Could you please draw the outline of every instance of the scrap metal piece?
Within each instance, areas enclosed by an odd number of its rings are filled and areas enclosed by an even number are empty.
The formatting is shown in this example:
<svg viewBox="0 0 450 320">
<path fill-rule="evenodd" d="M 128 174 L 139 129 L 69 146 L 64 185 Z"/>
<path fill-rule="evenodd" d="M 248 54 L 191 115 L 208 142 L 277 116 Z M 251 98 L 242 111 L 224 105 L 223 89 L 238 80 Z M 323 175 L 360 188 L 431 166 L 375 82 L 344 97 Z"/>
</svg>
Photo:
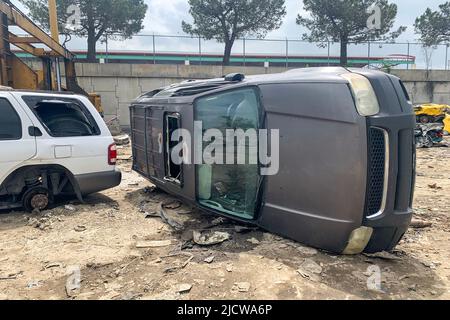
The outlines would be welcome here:
<svg viewBox="0 0 450 320">
<path fill-rule="evenodd" d="M 219 231 L 211 232 L 206 232 L 194 231 L 193 234 L 193 239 L 194 243 L 195 243 L 202 246 L 210 246 L 222 243 L 231 239 L 231 235 L 229 233 L 225 232 L 217 232 Z"/>
</svg>

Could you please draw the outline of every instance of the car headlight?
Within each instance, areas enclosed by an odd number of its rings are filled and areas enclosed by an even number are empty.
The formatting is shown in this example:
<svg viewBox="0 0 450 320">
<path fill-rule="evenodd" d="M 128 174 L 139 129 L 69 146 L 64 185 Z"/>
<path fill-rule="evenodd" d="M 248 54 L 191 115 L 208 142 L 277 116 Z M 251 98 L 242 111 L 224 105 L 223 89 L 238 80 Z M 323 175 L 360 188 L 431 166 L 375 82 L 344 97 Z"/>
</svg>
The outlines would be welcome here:
<svg viewBox="0 0 450 320">
<path fill-rule="evenodd" d="M 365 116 L 372 116 L 378 114 L 380 111 L 379 103 L 374 90 L 369 80 L 365 77 L 361 75 L 353 73 L 347 73 L 347 74 L 340 75 L 349 82 L 356 102 L 356 106 L 358 111 L 360 115 Z"/>
<path fill-rule="evenodd" d="M 361 228 L 356 229 L 351 233 L 348 244 L 343 253 L 345 255 L 354 255 L 362 253 L 365 249 L 370 241 L 373 234 L 373 228 L 365 227 L 359 227 Z"/>
</svg>

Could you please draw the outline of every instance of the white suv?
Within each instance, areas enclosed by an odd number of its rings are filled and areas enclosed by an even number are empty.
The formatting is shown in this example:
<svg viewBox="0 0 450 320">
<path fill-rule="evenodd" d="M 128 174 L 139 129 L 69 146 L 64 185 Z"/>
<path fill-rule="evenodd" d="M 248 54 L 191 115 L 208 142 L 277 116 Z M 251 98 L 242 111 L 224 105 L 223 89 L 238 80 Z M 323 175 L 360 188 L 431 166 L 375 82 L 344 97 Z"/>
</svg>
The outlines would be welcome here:
<svg viewBox="0 0 450 320">
<path fill-rule="evenodd" d="M 121 181 L 121 173 L 116 168 L 117 153 L 113 138 L 99 113 L 86 97 L 72 94 L 60 94 L 28 91 L 0 90 L 0 210 L 22 207 L 29 211 L 45 209 L 53 200 L 55 196 L 76 195 L 81 202 L 83 196 L 117 186 Z"/>
</svg>

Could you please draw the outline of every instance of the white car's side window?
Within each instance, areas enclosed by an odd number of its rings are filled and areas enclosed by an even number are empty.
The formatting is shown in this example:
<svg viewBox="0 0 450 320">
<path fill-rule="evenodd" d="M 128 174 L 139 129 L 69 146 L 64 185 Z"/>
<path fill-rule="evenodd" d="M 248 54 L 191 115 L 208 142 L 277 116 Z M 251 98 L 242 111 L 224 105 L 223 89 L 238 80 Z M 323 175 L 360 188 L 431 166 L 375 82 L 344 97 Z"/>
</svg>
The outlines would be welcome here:
<svg viewBox="0 0 450 320">
<path fill-rule="evenodd" d="M 6 98 L 0 98 L 0 141 L 5 140 L 20 140 L 22 137 L 22 127 L 21 120 L 19 116 L 12 105 Z"/>
<path fill-rule="evenodd" d="M 100 135 L 100 130 L 95 120 L 85 106 L 81 102 L 76 99 L 62 99 L 60 98 L 24 96 L 23 99 L 27 104 L 42 124 L 48 133 L 53 137 L 79 137 Z"/>
</svg>

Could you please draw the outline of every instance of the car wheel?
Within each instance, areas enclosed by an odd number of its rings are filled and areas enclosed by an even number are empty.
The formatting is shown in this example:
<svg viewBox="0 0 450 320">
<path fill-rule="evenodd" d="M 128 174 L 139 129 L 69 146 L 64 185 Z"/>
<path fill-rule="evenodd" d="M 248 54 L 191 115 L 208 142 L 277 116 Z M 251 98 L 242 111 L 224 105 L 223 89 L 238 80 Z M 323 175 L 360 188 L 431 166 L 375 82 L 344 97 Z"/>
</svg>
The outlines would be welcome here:
<svg viewBox="0 0 450 320">
<path fill-rule="evenodd" d="M 51 196 L 49 191 L 47 189 L 40 187 L 36 187 L 26 191 L 22 199 L 22 204 L 25 210 L 31 212 L 35 210 L 43 210 L 47 208 L 50 203 Z"/>
</svg>

